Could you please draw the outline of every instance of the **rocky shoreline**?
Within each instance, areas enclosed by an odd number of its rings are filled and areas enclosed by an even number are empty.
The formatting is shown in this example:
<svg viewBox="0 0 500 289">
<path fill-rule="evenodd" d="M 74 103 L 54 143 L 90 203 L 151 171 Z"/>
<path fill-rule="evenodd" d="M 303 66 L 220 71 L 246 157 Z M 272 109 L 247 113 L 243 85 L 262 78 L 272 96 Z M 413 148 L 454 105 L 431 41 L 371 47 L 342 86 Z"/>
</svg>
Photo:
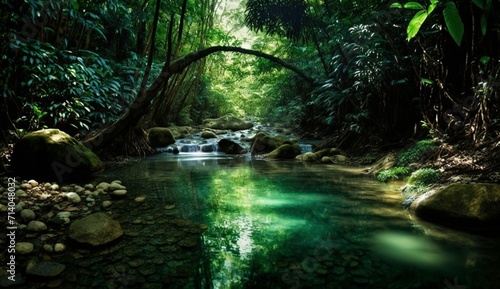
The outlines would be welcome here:
<svg viewBox="0 0 500 289">
<path fill-rule="evenodd" d="M 0 242 L 9 249 L 1 252 L 1 260 L 14 260 L 9 263 L 5 262 L 1 263 L 0 288 L 22 287 L 28 288 L 123 288 L 123 281 L 129 286 L 147 281 L 148 288 L 161 288 L 166 284 L 172 284 L 179 278 L 185 281 L 191 274 L 191 263 L 195 258 L 199 237 L 206 225 L 193 223 L 182 218 L 174 204 L 168 204 L 155 211 L 151 208 L 158 204 L 144 195 L 130 196 L 125 186 L 118 180 L 107 182 L 61 185 L 54 183 L 3 177 L 0 183 L 0 213 L 6 216 L 2 220 L 2 227 L 7 228 L 7 232 L 1 235 Z M 82 270 L 98 262 L 102 262 L 103 258 L 110 258 L 109 265 L 102 263 L 102 276 L 85 276 Z M 162 249 L 172 253 L 171 257 L 155 256 L 153 260 L 143 256 L 143 250 L 153 257 L 157 248 L 150 242 L 162 242 Z M 160 269 L 166 262 L 172 271 L 165 275 Z M 159 238 L 154 241 L 148 237 L 154 234 L 165 234 L 165 238 Z"/>
</svg>

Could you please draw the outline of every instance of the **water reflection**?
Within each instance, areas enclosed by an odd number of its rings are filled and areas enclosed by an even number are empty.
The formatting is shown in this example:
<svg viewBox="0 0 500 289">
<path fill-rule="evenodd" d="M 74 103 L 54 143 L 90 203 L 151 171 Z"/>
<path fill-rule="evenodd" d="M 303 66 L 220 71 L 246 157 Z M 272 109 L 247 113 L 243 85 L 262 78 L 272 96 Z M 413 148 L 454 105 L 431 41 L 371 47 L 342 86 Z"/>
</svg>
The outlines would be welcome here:
<svg viewBox="0 0 500 289">
<path fill-rule="evenodd" d="M 457 275 L 459 284 L 472 288 L 495 288 L 500 274 L 497 268 L 498 240 L 489 240 L 413 220 L 401 207 L 402 198 L 397 188 L 382 184 L 358 173 L 332 165 L 305 164 L 291 161 L 268 161 L 229 157 L 215 154 L 208 157 L 199 155 L 157 156 L 137 164 L 126 173 L 127 167 L 115 171 L 131 188 L 156 197 L 159 203 L 175 203 L 182 216 L 209 225 L 202 237 L 201 269 L 204 279 L 199 286 L 212 288 L 445 288 L 447 279 L 452 283 Z"/>
</svg>

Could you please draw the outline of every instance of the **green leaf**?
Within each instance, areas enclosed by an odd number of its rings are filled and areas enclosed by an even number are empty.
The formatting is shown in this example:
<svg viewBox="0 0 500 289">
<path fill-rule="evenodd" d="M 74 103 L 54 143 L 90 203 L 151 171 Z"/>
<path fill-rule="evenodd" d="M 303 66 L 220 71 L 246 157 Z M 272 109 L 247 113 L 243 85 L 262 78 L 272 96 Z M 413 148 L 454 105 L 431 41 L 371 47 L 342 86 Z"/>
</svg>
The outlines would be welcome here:
<svg viewBox="0 0 500 289">
<path fill-rule="evenodd" d="M 425 84 L 432 85 L 433 83 L 433 81 L 427 78 L 421 78 L 421 82 Z"/>
<path fill-rule="evenodd" d="M 403 5 L 402 4 L 398 2 L 395 2 L 391 4 L 390 7 L 391 8 L 395 8 L 399 9 L 403 8 Z"/>
<path fill-rule="evenodd" d="M 436 7 L 438 3 L 437 2 L 435 3 L 431 3 L 431 6 L 430 4 L 427 10 L 428 15 L 429 15 L 433 12 Z"/>
<path fill-rule="evenodd" d="M 425 10 L 421 10 L 416 13 L 409 23 L 408 27 L 407 28 L 407 39 L 408 41 L 415 37 L 418 32 L 419 32 L 420 28 L 426 19 L 428 15 L 427 11 Z"/>
<path fill-rule="evenodd" d="M 416 2 L 409 2 L 404 5 L 405 10 L 406 9 L 419 10 L 423 10 L 425 9 L 420 3 Z"/>
<path fill-rule="evenodd" d="M 491 58 L 490 56 L 484 55 L 486 56 L 482 56 L 480 59 L 480 62 L 485 65 L 487 65 L 489 62 Z"/>
<path fill-rule="evenodd" d="M 454 41 L 460 46 L 462 39 L 464 31 L 464 26 L 460 16 L 457 8 L 454 2 L 447 2 L 443 11 L 443 14 L 447 28 Z"/>
</svg>

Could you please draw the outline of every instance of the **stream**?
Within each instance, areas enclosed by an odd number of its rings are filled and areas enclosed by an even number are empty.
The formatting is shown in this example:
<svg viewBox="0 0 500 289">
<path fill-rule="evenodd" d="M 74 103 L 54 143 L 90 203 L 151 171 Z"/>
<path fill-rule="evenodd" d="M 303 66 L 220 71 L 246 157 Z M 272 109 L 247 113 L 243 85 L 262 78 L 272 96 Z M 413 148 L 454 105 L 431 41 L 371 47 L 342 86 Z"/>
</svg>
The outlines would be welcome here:
<svg viewBox="0 0 500 289">
<path fill-rule="evenodd" d="M 359 173 L 359 169 L 335 165 L 311 164 L 294 161 L 268 161 L 249 157 L 233 157 L 214 152 L 182 152 L 176 155 L 163 153 L 134 163 L 111 168 L 99 176 L 99 180 L 121 179 L 129 191 L 130 196 L 114 205 L 114 218 L 120 221 L 125 232 L 125 237 L 108 249 L 88 253 L 67 270 L 77 272 L 72 288 L 359 288 L 448 288 L 452 289 L 497 288 L 500 281 L 500 270 L 498 266 L 500 241 L 459 232 L 413 219 L 402 207 L 403 198 L 398 189 L 399 184 L 383 184 Z M 146 202 L 136 205 L 132 200 L 137 196 L 146 196 Z"/>
</svg>

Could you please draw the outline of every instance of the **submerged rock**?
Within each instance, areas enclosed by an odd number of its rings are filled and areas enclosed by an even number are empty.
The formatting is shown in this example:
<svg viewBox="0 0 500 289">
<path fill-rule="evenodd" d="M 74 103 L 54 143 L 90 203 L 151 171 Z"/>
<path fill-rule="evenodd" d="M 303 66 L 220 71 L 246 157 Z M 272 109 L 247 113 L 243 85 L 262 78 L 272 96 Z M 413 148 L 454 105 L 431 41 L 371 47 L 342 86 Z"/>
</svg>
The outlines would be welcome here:
<svg viewBox="0 0 500 289">
<path fill-rule="evenodd" d="M 154 127 L 147 130 L 147 140 L 149 144 L 152 148 L 166 147 L 167 146 L 175 143 L 175 138 L 172 132 L 169 128 L 161 127 Z"/>
<path fill-rule="evenodd" d="M 83 179 L 88 177 L 93 173 L 102 170 L 104 166 L 100 159 L 89 149 L 80 142 L 64 132 L 57 129 L 45 129 L 29 133 L 22 138 L 15 144 L 12 157 L 12 166 L 15 171 L 22 175 L 44 179 L 57 179 L 61 181 L 67 179 Z"/>
<path fill-rule="evenodd" d="M 33 266 L 28 268 L 26 274 L 41 277 L 54 277 L 58 276 L 65 270 L 66 266 L 62 264 L 55 262 L 45 261 L 43 261 L 38 263 Z"/>
<path fill-rule="evenodd" d="M 429 192 L 424 194 L 419 197 L 411 204 L 410 208 L 417 216 L 427 220 L 442 224 L 464 229 L 489 229 L 494 228 L 500 230 L 500 184 L 461 184 L 457 183 L 438 190 Z"/>
<path fill-rule="evenodd" d="M 95 246 L 103 245 L 112 241 L 123 235 L 123 231 L 118 221 L 112 220 L 109 216 L 104 213 L 94 213 L 73 222 L 70 226 L 69 233 L 69 237 L 78 242 L 88 244 Z"/>
</svg>

